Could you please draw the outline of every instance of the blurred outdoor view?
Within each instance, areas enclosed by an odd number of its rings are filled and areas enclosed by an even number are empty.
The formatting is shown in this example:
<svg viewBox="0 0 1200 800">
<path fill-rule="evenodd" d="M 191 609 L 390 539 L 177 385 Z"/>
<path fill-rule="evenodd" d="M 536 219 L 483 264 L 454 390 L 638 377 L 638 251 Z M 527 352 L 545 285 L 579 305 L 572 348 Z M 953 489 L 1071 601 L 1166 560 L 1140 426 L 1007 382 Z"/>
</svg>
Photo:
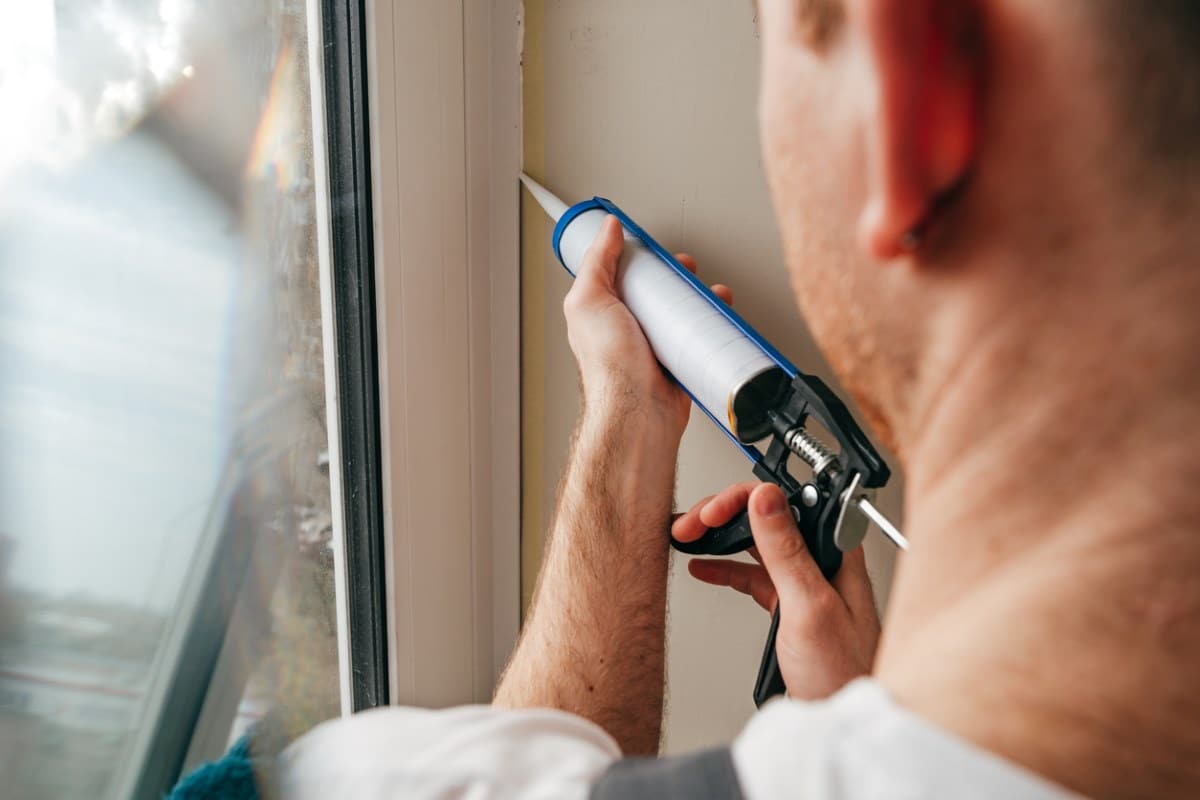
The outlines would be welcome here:
<svg viewBox="0 0 1200 800">
<path fill-rule="evenodd" d="M 284 740 L 339 712 L 330 501 L 305 1 L 301 0 L 29 0 L 0 7 L 0 770 L 5 798 L 118 797 L 132 792 L 165 730 L 186 732 L 188 766 L 218 754 L 250 726 L 268 727 Z"/>
</svg>

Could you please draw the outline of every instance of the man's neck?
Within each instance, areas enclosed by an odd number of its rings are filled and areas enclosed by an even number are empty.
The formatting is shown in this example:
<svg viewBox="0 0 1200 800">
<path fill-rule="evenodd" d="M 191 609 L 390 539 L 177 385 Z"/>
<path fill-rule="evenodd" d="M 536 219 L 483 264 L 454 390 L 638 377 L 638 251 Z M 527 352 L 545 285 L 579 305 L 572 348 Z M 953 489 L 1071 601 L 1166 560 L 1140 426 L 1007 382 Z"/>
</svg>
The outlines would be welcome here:
<svg viewBox="0 0 1200 800">
<path fill-rule="evenodd" d="M 1092 796 L 1195 796 L 1200 784 L 1200 678 L 1200 490 L 1200 453 L 1193 445 L 1200 401 L 1193 376 L 1200 370 L 1191 340 L 1170 329 L 1127 331 L 1147 341 L 1113 340 L 1098 329 L 1081 338 L 1078 320 L 1063 320 L 1064 336 L 1075 335 L 1075 347 L 1051 340 L 1044 345 L 1070 353 L 1033 354 L 1014 336 L 992 336 L 942 387 L 907 449 L 906 527 L 914 546 L 898 568 L 877 665 L 877 676 L 903 704 L 935 723 L 1070 788 Z"/>
</svg>

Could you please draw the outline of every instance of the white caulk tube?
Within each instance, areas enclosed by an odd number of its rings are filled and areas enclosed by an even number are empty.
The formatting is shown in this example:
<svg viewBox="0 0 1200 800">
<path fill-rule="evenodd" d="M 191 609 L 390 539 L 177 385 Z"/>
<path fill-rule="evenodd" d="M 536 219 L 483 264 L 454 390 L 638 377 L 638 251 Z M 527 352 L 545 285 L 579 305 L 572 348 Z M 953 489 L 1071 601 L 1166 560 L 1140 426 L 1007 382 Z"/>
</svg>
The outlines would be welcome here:
<svg viewBox="0 0 1200 800">
<path fill-rule="evenodd" d="M 636 236 L 630 235 L 627 225 L 624 251 L 618 270 L 618 288 L 621 298 L 639 323 L 658 360 L 711 416 L 741 443 L 757 442 L 771 432 L 766 412 L 781 398 L 791 378 L 764 344 L 737 326 L 717 299 L 706 294 Z M 566 270 L 577 276 L 586 254 L 611 211 L 592 202 L 570 207 L 524 174 L 522 180 L 556 224 L 556 250 Z"/>
</svg>

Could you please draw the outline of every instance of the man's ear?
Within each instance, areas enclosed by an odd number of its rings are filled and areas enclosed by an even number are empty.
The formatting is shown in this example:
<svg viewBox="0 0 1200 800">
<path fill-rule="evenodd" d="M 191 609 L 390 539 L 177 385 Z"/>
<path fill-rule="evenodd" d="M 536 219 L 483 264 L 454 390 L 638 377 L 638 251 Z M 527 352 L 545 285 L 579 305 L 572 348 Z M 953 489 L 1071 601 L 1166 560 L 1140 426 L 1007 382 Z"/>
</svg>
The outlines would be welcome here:
<svg viewBox="0 0 1200 800">
<path fill-rule="evenodd" d="M 939 199 L 966 179 L 977 153 L 984 59 L 981 43 L 982 13 L 978 0 L 849 0 L 867 51 L 868 63 L 875 91 L 867 112 L 868 198 L 859 223 L 859 243 L 872 258 L 890 260 L 913 248 L 936 209 Z"/>
</svg>

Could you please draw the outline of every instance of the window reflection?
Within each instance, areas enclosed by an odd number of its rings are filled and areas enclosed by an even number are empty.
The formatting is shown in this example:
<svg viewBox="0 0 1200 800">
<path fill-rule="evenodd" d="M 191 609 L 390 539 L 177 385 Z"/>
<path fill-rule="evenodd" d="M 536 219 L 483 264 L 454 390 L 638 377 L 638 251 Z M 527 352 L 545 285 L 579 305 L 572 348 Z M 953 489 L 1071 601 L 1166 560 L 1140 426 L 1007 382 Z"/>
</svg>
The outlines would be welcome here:
<svg viewBox="0 0 1200 800">
<path fill-rule="evenodd" d="M 0 465 L 0 768 L 10 797 L 120 796 L 134 787 L 165 727 L 184 728 L 188 763 L 218 755 L 231 738 L 256 723 L 289 738 L 338 712 L 330 514 L 305 15 L 304 0 L 63 0 L 9 5 L 0 11 Z M 187 670 L 195 699 L 176 677 Z"/>
</svg>

